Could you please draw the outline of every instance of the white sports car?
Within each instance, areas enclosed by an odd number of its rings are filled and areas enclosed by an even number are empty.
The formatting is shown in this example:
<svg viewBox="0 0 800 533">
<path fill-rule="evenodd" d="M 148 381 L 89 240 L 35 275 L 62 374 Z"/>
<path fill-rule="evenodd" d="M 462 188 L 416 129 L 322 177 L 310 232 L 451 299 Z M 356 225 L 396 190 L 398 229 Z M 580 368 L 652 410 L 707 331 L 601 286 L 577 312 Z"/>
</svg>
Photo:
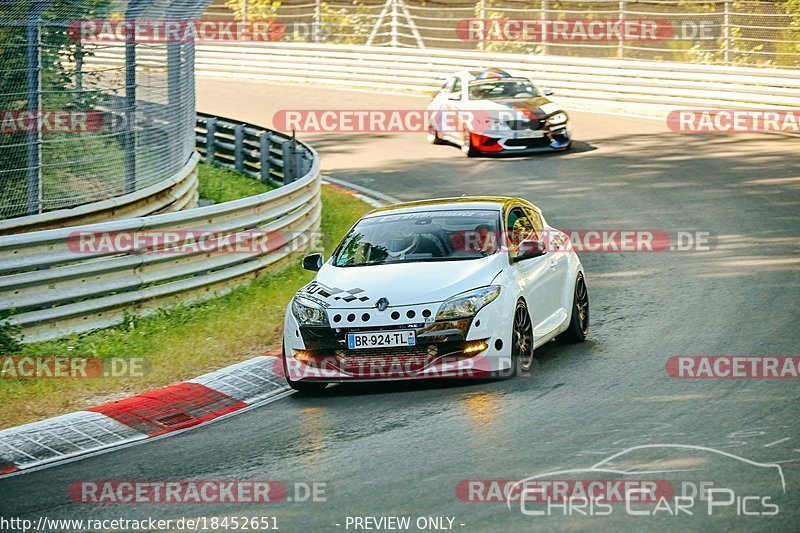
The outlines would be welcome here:
<svg viewBox="0 0 800 533">
<path fill-rule="evenodd" d="M 397 204 L 369 212 L 351 228 L 327 262 L 320 253 L 304 257 L 304 268 L 318 272 L 313 281 L 298 291 L 286 309 L 283 343 L 283 366 L 288 383 L 296 390 L 314 392 L 332 382 L 431 378 L 438 377 L 483 377 L 532 368 L 534 349 L 556 337 L 569 342 L 582 342 L 588 333 L 589 303 L 583 268 L 566 234 L 548 225 L 538 208 L 524 199 L 499 197 L 464 197 Z"/>
<path fill-rule="evenodd" d="M 427 140 L 435 145 L 448 141 L 460 146 L 463 152 L 469 156 L 492 153 L 525 153 L 568 150 L 571 145 L 568 116 L 560 106 L 547 98 L 553 91 L 540 89 L 526 77 L 497 69 L 459 71 L 450 76 L 427 107 L 431 117 L 428 126 Z"/>
</svg>

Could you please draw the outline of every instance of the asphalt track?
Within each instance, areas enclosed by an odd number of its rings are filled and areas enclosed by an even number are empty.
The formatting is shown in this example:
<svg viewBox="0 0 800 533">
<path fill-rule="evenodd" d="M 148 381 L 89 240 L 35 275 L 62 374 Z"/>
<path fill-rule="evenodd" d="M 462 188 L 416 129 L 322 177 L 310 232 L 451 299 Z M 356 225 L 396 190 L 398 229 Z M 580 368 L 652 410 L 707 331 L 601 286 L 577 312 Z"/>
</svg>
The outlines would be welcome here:
<svg viewBox="0 0 800 533">
<path fill-rule="evenodd" d="M 662 122 L 574 111 L 572 118 L 575 147 L 570 153 L 516 158 L 466 159 L 456 147 L 427 145 L 423 135 L 303 135 L 320 152 L 326 173 L 405 199 L 481 194 L 521 195 L 539 205 L 552 224 L 567 229 L 619 228 L 709 231 L 714 245 L 710 251 L 583 254 L 592 306 L 590 339 L 582 345 L 564 346 L 552 343 L 537 351 L 538 362 L 531 377 L 481 382 L 336 386 L 323 397 L 292 397 L 177 436 L 0 481 L 0 514 L 34 518 L 175 518 L 183 516 L 276 516 L 283 531 L 345 531 L 347 516 L 448 516 L 459 531 L 513 531 L 534 528 L 620 530 L 795 530 L 800 516 L 800 392 L 797 380 L 675 379 L 665 373 L 666 358 L 676 355 L 798 355 L 800 275 L 800 139 L 760 135 L 693 136 L 671 133 Z M 610 516 L 587 516 L 555 510 L 552 516 L 526 516 L 516 504 L 462 502 L 456 495 L 457 482 L 467 479 L 517 479 L 568 469 L 584 469 L 627 449 L 610 464 L 636 478 L 712 484 L 734 489 L 737 496 L 767 496 L 780 507 L 776 516 L 738 516 L 736 505 L 716 508 L 709 517 L 705 503 L 694 508 L 694 515 L 632 516 L 619 504 Z M 266 505 L 81 505 L 70 502 L 66 488 L 77 480 L 269 479 L 291 482 L 326 482 L 327 502 Z M 199 110 L 267 125 L 277 109 L 419 109 L 424 99 L 262 83 L 199 79 Z M 607 479 L 607 473 L 585 472 L 544 476 L 550 478 Z M 776 470 L 751 463 L 778 463 L 787 482 L 784 494 Z M 669 444 L 711 448 L 749 461 L 698 448 L 634 447 Z M 751 500 L 749 510 L 766 510 Z"/>
</svg>

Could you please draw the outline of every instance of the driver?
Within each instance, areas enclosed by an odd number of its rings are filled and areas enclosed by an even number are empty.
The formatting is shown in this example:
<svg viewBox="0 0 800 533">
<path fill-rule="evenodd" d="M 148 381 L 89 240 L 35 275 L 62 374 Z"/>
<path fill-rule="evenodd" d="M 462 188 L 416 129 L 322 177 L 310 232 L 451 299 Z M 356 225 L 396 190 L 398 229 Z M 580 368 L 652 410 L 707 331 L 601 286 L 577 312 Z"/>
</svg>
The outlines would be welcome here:
<svg viewBox="0 0 800 533">
<path fill-rule="evenodd" d="M 386 247 L 389 257 L 393 259 L 403 259 L 406 254 L 415 249 L 419 241 L 419 235 L 414 232 L 412 227 L 403 227 L 393 230 L 386 238 Z"/>
</svg>

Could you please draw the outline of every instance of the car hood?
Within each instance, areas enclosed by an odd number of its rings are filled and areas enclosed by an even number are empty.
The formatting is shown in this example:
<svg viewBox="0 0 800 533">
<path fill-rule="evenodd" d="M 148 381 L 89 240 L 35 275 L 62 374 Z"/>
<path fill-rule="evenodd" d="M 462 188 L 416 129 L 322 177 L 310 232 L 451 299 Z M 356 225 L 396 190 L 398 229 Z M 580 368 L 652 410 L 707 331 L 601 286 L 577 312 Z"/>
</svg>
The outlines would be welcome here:
<svg viewBox="0 0 800 533">
<path fill-rule="evenodd" d="M 561 106 L 543 97 L 525 99 L 513 98 L 490 100 L 471 100 L 463 107 L 466 109 L 472 109 L 486 111 L 519 111 L 528 112 L 532 114 L 534 118 L 542 118 L 546 116 L 557 112 L 562 111 Z"/>
<path fill-rule="evenodd" d="M 499 252 L 490 256 L 473 260 L 387 264 L 355 267 L 335 267 L 329 264 L 324 264 L 312 283 L 301 289 L 301 293 L 310 293 L 316 299 L 323 300 L 333 308 L 374 308 L 379 298 L 387 298 L 390 307 L 442 301 L 461 292 L 490 284 L 507 263 L 505 255 Z"/>
</svg>

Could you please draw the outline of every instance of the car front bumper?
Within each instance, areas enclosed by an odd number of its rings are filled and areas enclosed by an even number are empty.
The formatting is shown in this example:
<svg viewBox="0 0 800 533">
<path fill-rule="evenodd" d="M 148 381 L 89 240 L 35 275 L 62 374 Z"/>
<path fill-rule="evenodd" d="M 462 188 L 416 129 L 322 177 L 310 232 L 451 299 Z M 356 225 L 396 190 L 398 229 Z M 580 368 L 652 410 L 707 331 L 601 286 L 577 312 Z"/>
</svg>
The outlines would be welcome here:
<svg viewBox="0 0 800 533">
<path fill-rule="evenodd" d="M 379 327 L 311 327 L 299 326 L 291 313 L 287 313 L 284 341 L 284 369 L 289 380 L 296 381 L 338 382 L 444 378 L 466 379 L 488 377 L 494 373 L 510 369 L 510 330 L 501 325 L 507 321 L 499 321 L 493 327 L 484 307 L 474 318 Z M 358 349 L 348 349 L 347 334 L 370 331 L 383 331 L 414 330 L 417 343 L 413 346 Z"/>
<path fill-rule="evenodd" d="M 568 149 L 572 141 L 568 125 L 568 123 L 541 130 L 502 131 L 496 131 L 472 134 L 472 144 L 475 149 L 483 153 L 526 153 L 560 151 Z"/>
</svg>

